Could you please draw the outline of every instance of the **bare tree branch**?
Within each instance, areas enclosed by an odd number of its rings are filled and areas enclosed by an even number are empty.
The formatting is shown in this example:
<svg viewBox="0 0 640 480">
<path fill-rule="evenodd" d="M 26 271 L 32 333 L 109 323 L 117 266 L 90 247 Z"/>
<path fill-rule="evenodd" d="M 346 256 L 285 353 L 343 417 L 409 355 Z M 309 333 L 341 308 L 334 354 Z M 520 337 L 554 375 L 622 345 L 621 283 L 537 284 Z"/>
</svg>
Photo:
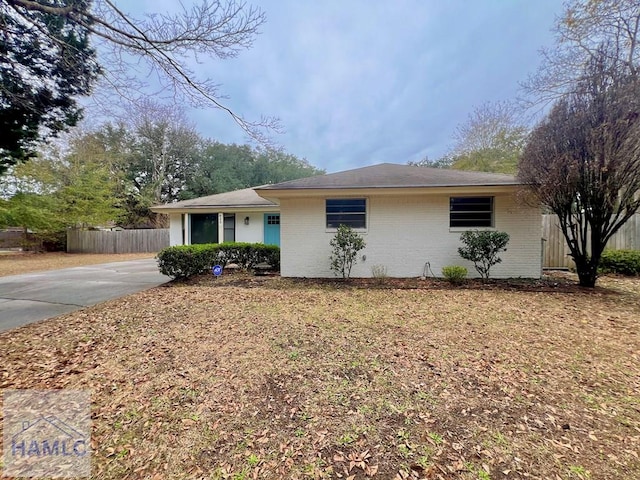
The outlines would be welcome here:
<svg viewBox="0 0 640 480">
<path fill-rule="evenodd" d="M 37 1 L 27 0 L 13 0 L 10 2 L 16 6 L 20 6 L 27 10 L 38 11 L 55 15 L 59 15 L 66 16 L 74 9 L 74 5 L 62 6 L 56 6 L 49 4 L 44 4 Z"/>
<path fill-rule="evenodd" d="M 525 95 L 523 102 L 529 107 L 549 104 L 568 93 L 572 93 L 584 74 L 586 67 L 599 55 L 598 50 L 601 45 L 607 43 L 610 47 L 606 53 L 608 61 L 618 63 L 629 74 L 637 74 L 640 66 L 640 53 L 638 49 L 640 30 L 640 3 L 636 0 L 570 0 L 565 3 L 564 13 L 557 19 L 553 30 L 556 37 L 555 46 L 541 50 L 542 61 L 538 70 L 521 85 Z"/>
<path fill-rule="evenodd" d="M 101 45 L 99 58 L 106 83 L 126 99 L 139 103 L 145 96 L 146 82 L 135 78 L 132 72 L 138 70 L 143 78 L 154 77 L 161 90 L 170 92 L 176 102 L 183 104 L 187 102 L 196 107 L 213 107 L 226 113 L 252 140 L 270 146 L 270 134 L 282 132 L 278 119 L 270 117 L 249 120 L 228 106 L 219 92 L 219 85 L 209 79 L 198 79 L 189 65 L 198 61 L 202 55 L 222 60 L 236 57 L 243 50 L 251 47 L 260 27 L 266 20 L 262 10 L 237 0 L 206 0 L 187 8 L 181 4 L 181 11 L 175 14 L 156 14 L 134 19 L 115 4 L 113 0 L 95 0 L 90 11 L 83 2 L 71 3 L 66 1 L 54 3 L 41 0 L 0 0 L 0 4 L 10 7 L 28 22 L 33 11 L 63 16 L 72 24 L 89 32 Z"/>
<path fill-rule="evenodd" d="M 593 287 L 596 281 L 599 262 L 607 242 L 640 208 L 640 79 L 619 63 L 607 50 L 607 45 L 603 45 L 598 56 L 590 65 L 572 93 L 563 97 L 556 103 L 548 116 L 532 133 L 519 164 L 519 176 L 538 200 L 558 216 L 561 228 L 575 262 L 581 285 Z"/>
</svg>

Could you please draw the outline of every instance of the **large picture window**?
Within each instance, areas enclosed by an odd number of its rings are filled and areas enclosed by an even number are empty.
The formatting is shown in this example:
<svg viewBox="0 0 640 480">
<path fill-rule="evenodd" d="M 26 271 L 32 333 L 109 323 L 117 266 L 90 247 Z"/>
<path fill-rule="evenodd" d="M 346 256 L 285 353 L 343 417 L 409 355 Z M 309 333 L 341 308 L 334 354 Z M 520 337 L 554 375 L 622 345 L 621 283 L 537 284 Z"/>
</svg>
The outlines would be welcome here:
<svg viewBox="0 0 640 480">
<path fill-rule="evenodd" d="M 357 229 L 362 229 L 366 228 L 366 199 L 360 198 L 349 198 L 345 199 L 326 199 L 326 224 L 327 228 L 337 228 L 342 225 Z"/>
<path fill-rule="evenodd" d="M 493 197 L 450 197 L 450 227 L 470 228 L 477 227 L 493 227 Z"/>
</svg>

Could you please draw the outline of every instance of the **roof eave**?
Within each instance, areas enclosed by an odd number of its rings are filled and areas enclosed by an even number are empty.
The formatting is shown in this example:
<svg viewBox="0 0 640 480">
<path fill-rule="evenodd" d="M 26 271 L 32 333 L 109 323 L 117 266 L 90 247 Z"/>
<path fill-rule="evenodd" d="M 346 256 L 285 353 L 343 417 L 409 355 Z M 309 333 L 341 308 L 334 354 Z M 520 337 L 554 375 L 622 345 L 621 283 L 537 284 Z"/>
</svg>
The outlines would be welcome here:
<svg viewBox="0 0 640 480">
<path fill-rule="evenodd" d="M 241 211 L 268 211 L 279 207 L 275 203 L 272 205 L 259 204 L 249 205 L 201 205 L 181 206 L 163 205 L 150 207 L 150 210 L 156 213 L 163 213 L 167 214 L 174 213 L 188 213 L 194 211 L 218 211 L 222 212 Z"/>
<path fill-rule="evenodd" d="M 267 200 L 275 201 L 279 198 L 307 196 L 325 196 L 329 193 L 339 195 L 356 195 L 360 194 L 379 195 L 411 195 L 430 194 L 428 195 L 458 193 L 462 194 L 483 193 L 509 193 L 513 192 L 523 185 L 519 183 L 511 184 L 455 185 L 419 186 L 413 186 L 409 187 L 405 186 L 363 187 L 314 187 L 312 188 L 306 187 L 275 189 L 256 189 L 256 193 Z"/>
</svg>

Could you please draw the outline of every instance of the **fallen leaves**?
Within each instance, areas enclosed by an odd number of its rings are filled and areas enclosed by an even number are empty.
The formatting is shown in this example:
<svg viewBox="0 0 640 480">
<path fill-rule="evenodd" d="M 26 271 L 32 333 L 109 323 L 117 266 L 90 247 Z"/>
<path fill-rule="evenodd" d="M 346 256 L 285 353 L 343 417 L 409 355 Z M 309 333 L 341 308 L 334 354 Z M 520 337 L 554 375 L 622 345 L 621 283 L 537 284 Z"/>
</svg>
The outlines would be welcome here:
<svg viewBox="0 0 640 480">
<path fill-rule="evenodd" d="M 16 252 L 18 253 L 4 254 L 0 255 L 0 276 L 14 275 L 32 272 L 75 267 L 79 266 L 131 260 L 134 260 L 154 257 L 155 253 L 111 254 L 71 254 L 60 252 L 37 253 L 27 252 Z"/>
<path fill-rule="evenodd" d="M 593 478 L 640 478 L 640 412 L 636 393 L 640 390 L 640 341 L 636 330 L 640 311 L 640 291 L 617 278 L 618 292 L 536 291 L 537 285 L 521 289 L 480 288 L 458 289 L 398 285 L 371 288 L 319 282 L 236 276 L 214 282 L 208 279 L 158 288 L 0 335 L 0 387 L 5 388 L 76 388 L 92 390 L 92 440 L 94 476 L 104 478 L 330 478 L 360 480 L 369 478 L 424 479 L 471 478 L 570 478 L 568 471 L 589 472 Z"/>
</svg>

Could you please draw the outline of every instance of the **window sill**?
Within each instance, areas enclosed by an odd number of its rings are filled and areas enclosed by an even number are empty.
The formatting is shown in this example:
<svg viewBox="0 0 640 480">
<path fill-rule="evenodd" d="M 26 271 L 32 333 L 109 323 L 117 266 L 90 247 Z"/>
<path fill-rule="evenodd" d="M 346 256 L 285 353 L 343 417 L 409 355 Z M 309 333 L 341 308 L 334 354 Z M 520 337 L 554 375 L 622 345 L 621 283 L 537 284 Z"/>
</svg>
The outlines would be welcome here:
<svg viewBox="0 0 640 480">
<path fill-rule="evenodd" d="M 449 232 L 452 233 L 461 233 L 467 231 L 497 231 L 496 227 L 449 227 Z"/>
<path fill-rule="evenodd" d="M 368 229 L 364 228 L 352 228 L 352 231 L 359 234 L 366 234 L 368 233 Z M 335 233 L 339 230 L 336 228 L 326 228 L 325 231 L 325 233 Z"/>
</svg>

